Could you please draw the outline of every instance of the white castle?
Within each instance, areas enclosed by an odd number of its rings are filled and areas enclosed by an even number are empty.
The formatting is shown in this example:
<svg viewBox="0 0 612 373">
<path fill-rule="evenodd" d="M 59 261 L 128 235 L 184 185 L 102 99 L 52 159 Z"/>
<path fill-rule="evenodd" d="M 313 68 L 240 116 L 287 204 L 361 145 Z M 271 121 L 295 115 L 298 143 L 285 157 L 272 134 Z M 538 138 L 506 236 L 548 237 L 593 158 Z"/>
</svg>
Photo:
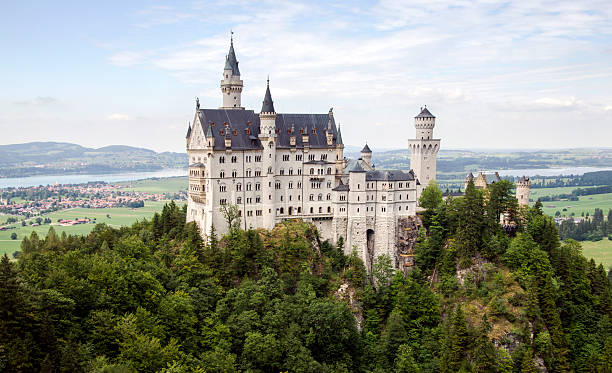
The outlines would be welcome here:
<svg viewBox="0 0 612 373">
<path fill-rule="evenodd" d="M 323 114 L 284 114 L 276 112 L 268 83 L 260 113 L 241 107 L 241 95 L 243 86 L 232 40 L 226 60 L 221 83 L 223 106 L 218 109 L 202 109 L 197 100 L 195 116 L 186 136 L 186 145 L 189 162 L 189 183 L 187 220 L 196 222 L 204 236 L 214 227 L 220 234 L 229 230 L 220 206 L 230 204 L 238 206 L 243 228 L 273 228 L 276 223 L 295 218 L 314 223 L 323 238 L 336 243 L 341 236 L 344 240 L 347 255 L 355 248 L 369 270 L 374 258 L 386 253 L 395 259 L 395 266 L 401 265 L 405 258 L 400 258 L 402 235 L 404 231 L 413 229 L 419 195 L 422 189 L 436 177 L 436 159 L 441 139 L 434 139 L 435 118 L 425 106 L 415 118 L 416 138 L 409 140 L 412 171 L 376 170 L 371 162 L 372 152 L 366 143 L 361 152 L 361 158 L 354 160 L 346 159 L 343 154 L 344 148 L 340 128 L 336 123 L 332 109 Z"/>
</svg>

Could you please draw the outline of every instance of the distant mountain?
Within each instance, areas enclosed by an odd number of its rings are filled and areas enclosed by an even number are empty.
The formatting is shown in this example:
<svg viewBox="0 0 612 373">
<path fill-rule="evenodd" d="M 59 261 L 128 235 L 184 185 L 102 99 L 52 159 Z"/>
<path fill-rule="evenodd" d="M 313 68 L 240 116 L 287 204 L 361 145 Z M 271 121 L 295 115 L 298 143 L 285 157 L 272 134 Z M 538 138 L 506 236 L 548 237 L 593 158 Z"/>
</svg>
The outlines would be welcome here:
<svg viewBox="0 0 612 373">
<path fill-rule="evenodd" d="M 612 148 L 576 148 L 574 149 L 515 150 L 504 149 L 500 150 L 491 150 L 479 149 L 475 150 L 447 149 L 441 149 L 438 154 L 437 167 L 438 174 L 443 173 L 455 173 L 462 174 L 469 171 L 504 169 L 536 169 L 578 167 L 610 167 L 612 163 Z M 410 169 L 410 152 L 407 148 L 392 150 L 384 149 L 378 150 L 371 146 L 373 152 L 372 161 L 378 169 Z M 350 158 L 360 158 L 360 148 L 346 145 L 344 155 Z"/>
<path fill-rule="evenodd" d="M 57 142 L 32 142 L 22 144 L 0 145 L 0 177 L 19 177 L 39 175 L 78 174 L 100 174 L 116 172 L 141 171 L 153 171 L 165 168 L 181 168 L 187 165 L 187 155 L 183 153 L 166 152 L 158 153 L 152 150 L 122 145 L 114 145 L 97 148 L 88 148 L 76 144 Z"/>
</svg>

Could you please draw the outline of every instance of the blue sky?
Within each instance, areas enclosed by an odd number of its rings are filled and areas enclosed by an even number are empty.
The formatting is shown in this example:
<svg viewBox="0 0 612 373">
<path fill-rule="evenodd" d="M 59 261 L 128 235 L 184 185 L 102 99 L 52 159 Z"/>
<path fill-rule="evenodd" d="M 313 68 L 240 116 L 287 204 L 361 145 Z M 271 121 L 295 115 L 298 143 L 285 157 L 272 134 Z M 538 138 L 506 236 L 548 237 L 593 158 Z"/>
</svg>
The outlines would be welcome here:
<svg viewBox="0 0 612 373">
<path fill-rule="evenodd" d="M 186 126 L 193 117 L 195 96 L 199 97 L 203 107 L 218 107 L 221 103 L 219 84 L 232 28 L 244 85 L 243 106 L 259 111 L 268 73 L 277 112 L 326 112 L 333 106 L 336 120 L 342 124 L 345 144 L 360 145 L 367 139 L 372 149 L 403 148 L 414 133 L 412 119 L 425 103 L 437 117 L 436 135 L 443 139 L 443 148 L 534 148 L 612 146 L 612 3 L 605 1 L 486 1 L 385 0 L 377 2 L 222 1 L 154 2 L 119 1 L 91 2 L 4 2 L 0 7 L 0 45 L 3 51 L 0 98 L 0 144 L 34 141 L 67 141 L 97 147 L 112 144 L 126 144 L 159 150 L 183 151 Z"/>
</svg>

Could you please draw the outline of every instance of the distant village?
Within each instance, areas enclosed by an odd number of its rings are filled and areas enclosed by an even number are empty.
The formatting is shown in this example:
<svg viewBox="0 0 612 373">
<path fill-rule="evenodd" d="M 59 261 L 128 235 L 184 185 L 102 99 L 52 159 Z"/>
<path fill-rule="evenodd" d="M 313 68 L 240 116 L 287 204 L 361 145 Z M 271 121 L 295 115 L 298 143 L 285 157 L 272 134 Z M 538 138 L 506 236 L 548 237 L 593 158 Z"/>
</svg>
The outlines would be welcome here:
<svg viewBox="0 0 612 373">
<path fill-rule="evenodd" d="M 167 199 L 183 200 L 187 197 L 185 192 L 169 193 L 149 193 L 129 190 L 127 185 L 115 184 L 100 182 L 81 184 L 59 184 L 44 186 L 22 187 L 15 187 L 0 189 L 0 213 L 14 216 L 7 223 L 17 221 L 17 215 L 27 219 L 34 218 L 51 212 L 75 208 L 88 208 L 97 209 L 123 207 L 134 208 L 144 207 L 144 201 L 157 201 Z M 75 220 L 65 220 L 57 221 L 61 226 L 90 223 L 89 219 L 77 219 Z M 30 225 L 35 226 L 45 222 L 41 218 L 31 219 Z M 0 231 L 7 228 L 0 225 Z"/>
</svg>

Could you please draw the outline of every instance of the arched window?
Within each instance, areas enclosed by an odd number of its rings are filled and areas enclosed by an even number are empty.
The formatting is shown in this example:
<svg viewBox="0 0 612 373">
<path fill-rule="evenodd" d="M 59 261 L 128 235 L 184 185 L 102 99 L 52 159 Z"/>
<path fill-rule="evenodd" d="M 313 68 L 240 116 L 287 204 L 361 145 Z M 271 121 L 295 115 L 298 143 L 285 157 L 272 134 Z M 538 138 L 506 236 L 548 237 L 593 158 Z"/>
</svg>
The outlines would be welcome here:
<svg viewBox="0 0 612 373">
<path fill-rule="evenodd" d="M 237 170 L 233 170 L 232 173 L 232 178 L 236 178 L 237 176 Z"/>
<path fill-rule="evenodd" d="M 224 175 L 224 171 L 220 171 L 220 178 L 224 178 L 225 174 Z"/>
<path fill-rule="evenodd" d="M 323 198 L 322 194 L 318 194 L 318 201 L 322 201 L 323 199 Z"/>
<path fill-rule="evenodd" d="M 236 191 L 242 191 L 242 185 L 241 183 L 237 183 L 236 186 Z"/>
<path fill-rule="evenodd" d="M 327 170 L 327 174 L 330 175 L 331 173 L 331 167 L 328 167 Z"/>
<path fill-rule="evenodd" d="M 313 175 L 314 173 L 314 168 L 310 168 L 310 175 Z"/>
</svg>

